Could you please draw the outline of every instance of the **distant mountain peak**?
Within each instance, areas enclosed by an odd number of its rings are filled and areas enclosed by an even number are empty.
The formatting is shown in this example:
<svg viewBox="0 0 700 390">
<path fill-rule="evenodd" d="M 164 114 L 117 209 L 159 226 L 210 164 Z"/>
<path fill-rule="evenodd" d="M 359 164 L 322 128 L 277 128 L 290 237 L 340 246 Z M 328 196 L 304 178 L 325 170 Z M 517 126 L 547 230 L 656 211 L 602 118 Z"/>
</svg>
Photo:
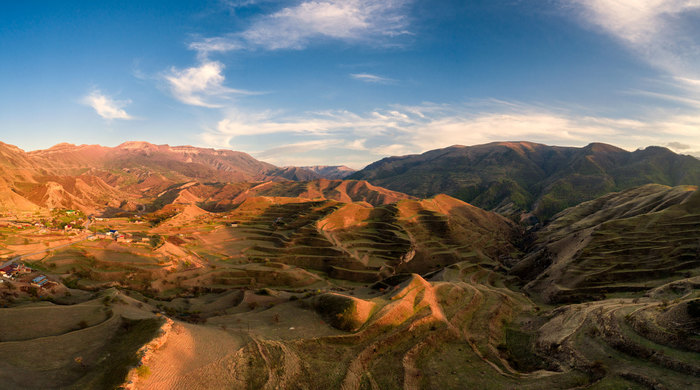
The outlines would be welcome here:
<svg viewBox="0 0 700 390">
<path fill-rule="evenodd" d="M 308 166 L 298 167 L 310 171 L 318 175 L 319 177 L 327 179 L 342 179 L 356 172 L 357 171 L 353 169 L 344 165 L 334 166 L 317 165 L 315 166 Z"/>
<path fill-rule="evenodd" d="M 157 146 L 148 142 L 142 141 L 128 141 L 121 144 L 116 147 L 118 149 L 155 149 L 158 147 Z"/>
<path fill-rule="evenodd" d="M 612 152 L 621 153 L 628 153 L 627 151 L 621 148 L 609 144 L 598 142 L 590 143 L 583 148 L 584 150 L 597 153 L 608 153 Z"/>
</svg>

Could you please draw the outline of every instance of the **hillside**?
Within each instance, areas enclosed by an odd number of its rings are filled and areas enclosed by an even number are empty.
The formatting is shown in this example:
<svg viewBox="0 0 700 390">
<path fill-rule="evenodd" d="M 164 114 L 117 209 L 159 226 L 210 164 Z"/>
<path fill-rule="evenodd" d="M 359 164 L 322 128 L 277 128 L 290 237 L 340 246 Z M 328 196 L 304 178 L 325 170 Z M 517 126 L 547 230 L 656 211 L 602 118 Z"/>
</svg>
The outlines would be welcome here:
<svg viewBox="0 0 700 390">
<path fill-rule="evenodd" d="M 160 208 L 170 203 L 187 203 L 196 204 L 210 211 L 215 212 L 227 211 L 235 208 L 250 198 L 260 197 L 287 198 L 295 198 L 307 200 L 333 200 L 341 202 L 366 202 L 373 205 L 379 205 L 393 203 L 403 199 L 412 198 L 407 195 L 375 186 L 363 181 L 352 181 L 319 179 L 311 181 L 297 182 L 288 182 L 270 181 L 259 183 L 203 183 L 191 182 L 180 185 L 172 186 L 158 195 L 149 206 L 151 210 Z"/>
<path fill-rule="evenodd" d="M 0 349 L 7 357 L 0 365 L 0 377 L 8 389 L 59 387 L 102 388 L 100 384 L 128 383 L 132 389 L 253 388 L 460 388 L 464 387 L 541 389 L 588 388 L 691 388 L 700 376 L 698 242 L 698 193 L 695 187 L 648 185 L 604 196 L 562 211 L 540 230 L 527 233 L 509 219 L 443 194 L 420 200 L 352 180 L 213 184 L 190 181 L 161 193 L 159 208 L 136 216 L 95 220 L 91 229 L 100 232 L 116 230 L 125 237 L 100 234 L 90 241 L 80 232 L 42 232 L 42 228 L 7 226 L 0 228 L 1 253 L 34 253 L 22 260 L 35 271 L 0 286 Z M 201 208 L 218 196 L 238 200 L 226 208 Z M 32 288 L 28 281 L 43 273 L 54 283 L 50 288 Z"/>
<path fill-rule="evenodd" d="M 537 233 L 538 240 L 528 256 L 514 266 L 511 272 L 529 281 L 525 288 L 548 302 L 575 302 L 602 299 L 606 296 L 650 291 L 667 283 L 695 278 L 700 274 L 700 243 L 700 192 L 691 186 L 669 187 L 658 185 L 647 185 L 617 193 L 613 193 L 568 209 L 554 216 L 552 222 Z"/>
<path fill-rule="evenodd" d="M 550 146 L 526 142 L 497 142 L 478 146 L 454 146 L 421 154 L 382 159 L 351 175 L 349 179 L 366 180 L 376 185 L 418 197 L 428 197 L 440 193 L 445 193 L 483 208 L 511 215 L 531 212 L 541 220 L 546 220 L 565 208 L 610 192 L 623 190 L 645 184 L 654 183 L 673 186 L 700 183 L 700 160 L 690 156 L 678 155 L 665 148 L 655 147 L 629 152 L 610 145 L 594 143 L 582 148 Z"/>
</svg>

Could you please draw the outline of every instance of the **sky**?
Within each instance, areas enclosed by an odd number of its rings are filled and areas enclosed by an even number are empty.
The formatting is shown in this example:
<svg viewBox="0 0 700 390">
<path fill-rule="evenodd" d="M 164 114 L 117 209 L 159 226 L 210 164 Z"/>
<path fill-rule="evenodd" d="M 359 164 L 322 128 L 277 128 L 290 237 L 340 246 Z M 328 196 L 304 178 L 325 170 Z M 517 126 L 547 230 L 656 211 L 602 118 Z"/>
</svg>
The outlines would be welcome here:
<svg viewBox="0 0 700 390">
<path fill-rule="evenodd" d="M 127 140 L 237 150 L 277 165 L 345 165 L 358 169 L 383 157 L 419 153 L 456 144 L 472 145 L 498 141 L 528 141 L 565 146 L 581 146 L 603 141 L 629 150 L 655 145 L 665 146 L 678 153 L 700 156 L 700 0 L 364 0 L 40 1 L 0 1 L 0 141 L 28 150 L 45 149 L 62 142 L 115 146 Z"/>
</svg>

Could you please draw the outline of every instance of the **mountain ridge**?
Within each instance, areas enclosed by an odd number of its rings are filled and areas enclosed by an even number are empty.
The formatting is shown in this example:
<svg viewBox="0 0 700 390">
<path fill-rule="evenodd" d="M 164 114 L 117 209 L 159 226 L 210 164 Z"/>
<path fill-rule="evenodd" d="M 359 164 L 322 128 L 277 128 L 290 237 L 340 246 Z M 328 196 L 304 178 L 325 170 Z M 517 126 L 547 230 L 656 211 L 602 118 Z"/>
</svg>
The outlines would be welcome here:
<svg viewBox="0 0 700 390">
<path fill-rule="evenodd" d="M 695 184 L 700 182 L 700 161 L 694 157 L 676 154 L 664 147 L 652 146 L 632 152 L 604 143 L 592 143 L 582 148 L 551 146 L 524 141 L 520 142 L 500 142 L 471 146 L 456 145 L 419 154 L 384 158 L 349 176 L 348 179 L 367 180 L 373 184 L 419 197 L 428 197 L 442 192 L 480 207 L 516 217 L 525 217 L 531 213 L 541 219 L 547 219 L 565 208 L 607 193 L 650 183 L 669 185 Z"/>
</svg>

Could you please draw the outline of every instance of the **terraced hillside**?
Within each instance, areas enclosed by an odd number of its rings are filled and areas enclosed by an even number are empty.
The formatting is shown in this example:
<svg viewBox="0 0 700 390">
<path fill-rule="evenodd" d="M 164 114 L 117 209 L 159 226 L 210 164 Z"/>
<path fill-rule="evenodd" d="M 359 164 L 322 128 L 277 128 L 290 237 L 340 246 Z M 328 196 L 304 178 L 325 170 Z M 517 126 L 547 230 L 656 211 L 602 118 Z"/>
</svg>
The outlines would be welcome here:
<svg viewBox="0 0 700 390">
<path fill-rule="evenodd" d="M 445 195 L 423 200 L 404 198 L 392 202 L 344 201 L 300 194 L 310 188 L 294 183 L 291 197 L 257 196 L 255 190 L 227 211 L 210 212 L 198 206 L 200 185 L 173 188 L 177 198 L 155 212 L 136 217 L 106 218 L 90 226 L 97 231 L 117 230 L 125 236 L 84 240 L 23 258 L 24 263 L 59 284 L 52 291 L 18 287 L 21 277 L 0 286 L 0 350 L 7 358 L 0 361 L 0 381 L 10 389 L 68 388 L 191 389 L 231 388 L 296 389 L 428 389 L 432 388 L 537 389 L 659 389 L 694 388 L 700 376 L 700 277 L 698 273 L 700 196 L 695 187 L 644 186 L 602 197 L 561 212 L 541 230 L 525 232 L 510 220 Z M 32 248 L 43 235 L 29 228 L 4 241 Z"/>
<path fill-rule="evenodd" d="M 346 203 L 326 199 L 314 200 L 296 197 L 251 197 L 229 212 L 210 213 L 193 204 L 173 203 L 140 219 L 116 218 L 94 222 L 93 230 L 116 230 L 129 236 L 128 240 L 103 234 L 96 240 L 84 240 L 56 250 L 42 251 L 26 259 L 28 265 L 54 276 L 68 286 L 94 290 L 115 286 L 140 291 L 150 296 L 175 297 L 203 291 L 222 292 L 244 288 L 272 287 L 297 290 L 333 286 L 346 286 L 373 282 L 401 273 L 436 271 L 451 264 L 466 261 L 494 268 L 502 267 L 503 259 L 518 255 L 520 231 L 513 223 L 496 214 L 483 211 L 448 196 L 440 196 L 433 199 L 420 201 L 406 199 L 393 203 L 373 206 L 366 202 Z M 43 237 L 27 233 L 26 237 Z"/>
<path fill-rule="evenodd" d="M 692 282 L 662 286 L 648 297 L 610 299 L 562 307 L 553 311 L 551 319 L 538 330 L 537 347 L 540 351 L 571 367 L 589 369 L 595 376 L 602 378 L 600 386 L 606 385 L 613 389 L 633 384 L 640 388 L 661 389 L 696 388 L 700 375 L 700 347 L 697 336 L 700 331 L 700 322 L 697 310 L 700 301 L 697 288 L 700 278 L 695 278 Z"/>
<path fill-rule="evenodd" d="M 577 206 L 559 214 L 549 226 L 539 233 L 541 242 L 538 249 L 514 268 L 513 272 L 522 276 L 536 275 L 526 288 L 550 302 L 577 302 L 602 298 L 615 294 L 649 291 L 658 286 L 675 280 L 694 277 L 700 275 L 700 193 L 693 187 L 668 187 L 657 185 L 650 185 L 611 195 Z"/>
<path fill-rule="evenodd" d="M 209 329 L 218 328 L 243 341 L 240 348 L 220 351 L 197 361 L 197 369 L 183 373 L 168 371 L 165 366 L 180 348 L 178 342 L 166 343 L 154 356 L 151 367 L 159 373 L 141 382 L 142 388 L 204 389 L 214 387 L 376 389 L 460 388 L 466 385 L 487 389 L 520 388 L 530 389 L 599 388 L 665 389 L 692 388 L 700 376 L 697 343 L 689 334 L 697 331 L 697 293 L 680 297 L 676 303 L 667 304 L 658 296 L 634 299 L 613 299 L 557 308 L 541 316 L 538 307 L 525 296 L 507 287 L 502 274 L 462 261 L 426 279 L 415 274 L 391 278 L 372 288 L 353 288 L 351 293 L 322 290 L 290 300 L 284 294 L 262 296 L 267 308 L 259 309 L 251 295 L 225 313 L 207 318 Z M 187 344 L 204 345 L 211 341 L 201 333 L 206 325 L 186 325 Z"/>
</svg>

